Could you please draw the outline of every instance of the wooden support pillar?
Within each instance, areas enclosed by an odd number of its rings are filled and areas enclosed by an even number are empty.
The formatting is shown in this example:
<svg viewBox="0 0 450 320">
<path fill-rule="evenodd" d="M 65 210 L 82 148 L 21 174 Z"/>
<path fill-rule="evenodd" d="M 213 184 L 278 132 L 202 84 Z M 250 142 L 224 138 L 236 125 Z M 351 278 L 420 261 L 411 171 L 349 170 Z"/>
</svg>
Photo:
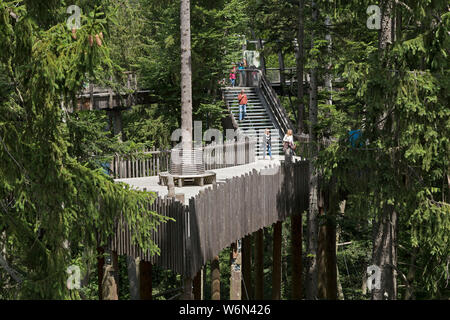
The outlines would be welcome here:
<svg viewBox="0 0 450 320">
<path fill-rule="evenodd" d="M 151 262 L 141 260 L 139 263 L 139 276 L 140 274 L 139 281 L 140 286 L 139 284 L 140 299 L 143 300 L 152 300 L 152 266 Z"/>
<path fill-rule="evenodd" d="M 97 255 L 98 253 L 97 260 L 97 264 L 98 284 L 98 294 L 99 300 L 103 300 L 102 289 L 102 282 L 104 274 L 104 269 L 105 261 L 104 254 L 104 250 L 102 247 L 98 247 L 97 250 Z"/>
<path fill-rule="evenodd" d="M 199 270 L 193 280 L 193 292 L 194 300 L 203 300 L 203 290 L 202 286 L 203 282 L 202 280 L 203 276 L 203 271 L 202 273 L 203 268 L 200 270 Z"/>
<path fill-rule="evenodd" d="M 249 300 L 253 299 L 253 283 L 251 278 L 252 272 L 251 268 L 252 246 L 252 239 L 251 235 L 248 235 L 243 238 L 242 243 L 242 286 L 241 290 L 242 294 L 242 300 Z"/>
<path fill-rule="evenodd" d="M 256 300 L 260 300 L 264 299 L 264 241 L 264 229 L 259 229 L 255 234 L 255 291 L 254 296 Z"/>
<path fill-rule="evenodd" d="M 220 300 L 220 270 L 219 257 L 217 256 L 212 260 L 211 265 L 211 275 L 212 291 L 212 295 L 211 299 L 214 300 Z"/>
<path fill-rule="evenodd" d="M 334 300 L 338 300 L 337 267 L 337 255 L 336 257 L 337 245 L 336 223 L 335 219 L 336 215 L 339 209 L 339 203 L 338 194 L 335 189 L 335 183 L 332 183 L 331 187 L 331 191 L 329 194 L 329 199 L 326 204 L 327 211 L 328 215 L 327 224 L 326 250 L 327 256 L 326 262 L 327 276 L 327 299 Z"/>
<path fill-rule="evenodd" d="M 319 226 L 318 249 L 317 253 L 318 273 L 318 295 L 319 299 L 326 299 L 327 294 L 326 285 L 326 276 L 327 272 L 326 267 L 326 243 L 327 231 L 326 224 L 324 223 Z M 322 219 L 324 217 L 324 213 L 323 202 L 319 200 L 319 215 Z M 323 196 L 321 191 L 320 198 L 324 197 Z"/>
<path fill-rule="evenodd" d="M 281 262 L 282 232 L 282 221 L 277 221 L 274 226 L 273 241 L 273 254 L 272 277 L 272 300 L 281 300 Z"/>
<path fill-rule="evenodd" d="M 119 275 L 119 262 L 118 255 L 116 251 L 112 251 L 111 253 L 113 272 L 114 278 L 118 291 L 119 285 L 119 280 L 120 282 Z"/>
<path fill-rule="evenodd" d="M 193 280 L 192 278 L 184 277 L 183 280 L 183 291 L 182 300 L 192 300 L 194 299 L 193 290 Z"/>
<path fill-rule="evenodd" d="M 105 257 L 105 261 L 103 269 L 103 274 L 100 289 L 101 287 L 101 292 L 102 300 L 118 300 L 118 262 L 117 253 L 112 252 Z"/>
<path fill-rule="evenodd" d="M 337 199 L 337 193 L 333 191 L 334 185 L 330 183 L 330 187 L 326 190 L 321 192 L 321 197 L 320 201 L 319 214 L 325 219 L 319 230 L 318 264 L 319 266 L 319 298 L 332 300 L 336 300 L 338 298 L 337 285 L 337 272 L 336 249 L 336 230 L 334 218 L 339 206 Z"/>
<path fill-rule="evenodd" d="M 231 256 L 231 267 L 230 288 L 230 300 L 241 300 L 242 295 L 241 288 L 242 277 L 241 268 L 241 240 L 238 240 L 237 243 L 232 244 L 231 249 L 232 247 Z"/>
<path fill-rule="evenodd" d="M 127 270 L 129 283 L 130 299 L 131 300 L 139 300 L 140 298 L 139 285 L 139 258 L 135 258 L 130 256 L 127 256 Z"/>
<path fill-rule="evenodd" d="M 112 131 L 113 135 L 115 136 L 119 135 L 119 139 L 122 141 L 123 138 L 122 133 L 123 135 L 122 115 L 121 111 L 116 109 L 114 110 L 109 110 L 108 113 Z"/>
<path fill-rule="evenodd" d="M 292 270 L 292 300 L 298 300 L 302 299 L 302 213 L 297 213 L 291 216 L 291 242 Z"/>
</svg>

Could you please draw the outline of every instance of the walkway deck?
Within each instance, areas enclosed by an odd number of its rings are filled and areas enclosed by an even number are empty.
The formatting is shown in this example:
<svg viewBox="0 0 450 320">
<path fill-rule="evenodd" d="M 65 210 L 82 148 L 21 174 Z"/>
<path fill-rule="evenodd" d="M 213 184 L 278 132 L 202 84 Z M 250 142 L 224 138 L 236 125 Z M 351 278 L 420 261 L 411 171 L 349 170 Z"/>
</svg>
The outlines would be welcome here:
<svg viewBox="0 0 450 320">
<path fill-rule="evenodd" d="M 225 183 L 226 179 L 230 179 L 235 177 L 239 177 L 255 170 L 259 172 L 263 169 L 269 166 L 279 166 L 281 160 L 285 157 L 278 156 L 274 156 L 272 161 L 267 158 L 265 160 L 258 160 L 255 162 L 248 164 L 232 167 L 214 170 L 210 170 L 216 173 L 216 179 L 218 184 Z M 153 177 L 121 179 L 117 179 L 114 181 L 124 182 L 139 190 L 147 189 L 145 190 L 156 192 L 161 197 L 165 197 L 168 193 L 167 187 L 159 185 L 159 180 L 158 176 L 151 176 Z M 204 186 L 186 186 L 182 188 L 175 187 L 175 192 L 185 194 L 185 204 L 188 205 L 190 197 L 195 197 L 200 191 L 211 187 L 211 185 L 206 185 Z"/>
</svg>

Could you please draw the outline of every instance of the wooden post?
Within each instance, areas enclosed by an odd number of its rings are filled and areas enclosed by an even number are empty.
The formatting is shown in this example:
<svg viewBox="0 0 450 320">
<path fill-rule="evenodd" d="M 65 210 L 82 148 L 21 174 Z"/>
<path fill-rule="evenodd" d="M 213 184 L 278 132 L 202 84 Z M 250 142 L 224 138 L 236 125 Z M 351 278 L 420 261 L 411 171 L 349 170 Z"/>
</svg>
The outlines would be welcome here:
<svg viewBox="0 0 450 320">
<path fill-rule="evenodd" d="M 232 244 L 231 249 L 232 247 L 231 256 L 231 267 L 230 288 L 230 300 L 241 300 L 241 283 L 242 279 L 241 268 L 241 256 L 240 239 L 238 242 Z"/>
<path fill-rule="evenodd" d="M 327 288 L 327 299 L 331 299 L 334 300 L 338 299 L 337 278 L 337 273 L 336 240 L 336 224 L 334 219 L 336 214 L 339 209 L 338 195 L 335 189 L 336 185 L 333 182 L 331 185 L 331 191 L 329 194 L 329 199 L 327 209 L 327 213 L 328 217 L 326 226 L 327 230 L 326 245 L 326 252 Z"/>
<path fill-rule="evenodd" d="M 101 292 L 102 300 L 118 300 L 118 282 L 115 280 L 118 279 L 116 270 L 118 270 L 117 265 L 118 267 L 117 258 L 117 253 L 112 252 L 106 257 L 103 269 L 103 276 L 101 282 Z"/>
<path fill-rule="evenodd" d="M 104 250 L 102 247 L 98 247 L 97 250 L 98 255 L 97 258 L 97 262 L 98 282 L 98 294 L 99 300 L 103 300 L 102 289 L 102 281 L 104 274 L 104 267 L 105 261 L 104 254 Z"/>
<path fill-rule="evenodd" d="M 112 251 L 111 254 L 113 271 L 114 279 L 117 287 L 117 291 L 119 288 L 119 264 L 118 255 L 116 251 Z"/>
<path fill-rule="evenodd" d="M 129 283 L 130 296 L 130 300 L 138 300 L 140 299 L 139 284 L 139 258 L 134 258 L 130 256 L 127 256 L 127 267 Z"/>
<path fill-rule="evenodd" d="M 272 300 L 280 300 L 281 296 L 281 255 L 282 233 L 282 221 L 277 221 L 274 226 L 273 241 L 273 255 L 272 278 Z"/>
<path fill-rule="evenodd" d="M 243 238 L 242 243 L 242 276 L 243 280 L 241 289 L 243 294 L 242 296 L 243 300 L 249 300 L 253 299 L 253 288 L 252 284 L 253 284 L 251 277 L 252 271 L 251 269 L 252 241 L 251 235 L 248 235 Z"/>
<path fill-rule="evenodd" d="M 192 300 L 194 299 L 193 290 L 193 281 L 191 278 L 185 277 L 183 279 L 183 291 L 182 300 Z"/>
<path fill-rule="evenodd" d="M 139 287 L 140 295 L 140 299 L 143 300 L 152 300 L 152 266 L 151 262 L 141 260 L 139 263 L 139 270 L 140 278 L 139 276 L 140 283 Z"/>
<path fill-rule="evenodd" d="M 264 289 L 263 291 L 264 284 L 264 229 L 259 229 L 255 234 L 255 291 L 254 296 L 256 300 L 262 300 L 264 297 Z"/>
<path fill-rule="evenodd" d="M 300 300 L 302 297 L 302 213 L 295 213 L 291 218 L 291 242 L 292 270 L 292 300 Z"/>
<path fill-rule="evenodd" d="M 212 260 L 211 265 L 211 271 L 212 295 L 211 299 L 214 300 L 220 300 L 220 272 L 219 257 L 217 256 Z"/>
<path fill-rule="evenodd" d="M 203 268 L 200 270 L 199 270 L 193 280 L 193 292 L 194 300 L 203 300 L 202 280 L 202 272 Z"/>
</svg>

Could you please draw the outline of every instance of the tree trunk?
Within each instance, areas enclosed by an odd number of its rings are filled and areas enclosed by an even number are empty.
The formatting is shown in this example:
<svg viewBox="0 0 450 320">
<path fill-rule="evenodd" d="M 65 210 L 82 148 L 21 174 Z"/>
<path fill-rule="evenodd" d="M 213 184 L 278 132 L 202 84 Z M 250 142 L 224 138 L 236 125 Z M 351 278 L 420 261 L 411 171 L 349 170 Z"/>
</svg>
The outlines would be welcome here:
<svg viewBox="0 0 450 320">
<path fill-rule="evenodd" d="M 326 100 L 327 105 L 332 105 L 333 103 L 332 88 L 332 76 L 331 72 L 332 66 L 331 61 L 331 57 L 329 58 L 329 62 L 327 65 L 327 71 L 325 75 L 325 87 L 327 91 L 328 97 L 327 102 Z M 331 34 L 329 29 L 331 26 L 331 20 L 329 16 L 327 16 L 325 20 L 325 25 L 327 29 L 326 39 L 328 42 L 328 47 L 327 51 L 331 56 L 332 46 L 332 41 Z"/>
<path fill-rule="evenodd" d="M 278 52 L 278 60 L 279 64 L 280 80 L 281 96 L 284 96 L 286 91 L 286 87 L 285 70 L 284 58 L 281 48 Z"/>
<path fill-rule="evenodd" d="M 181 0 L 180 16 L 181 40 L 181 114 L 181 124 L 183 148 L 191 148 L 192 142 L 192 81 L 191 49 L 191 40 L 190 17 L 190 0 Z"/>
<path fill-rule="evenodd" d="M 383 209 L 382 214 L 375 226 L 375 233 L 372 260 L 372 264 L 380 267 L 381 277 L 380 289 L 372 289 L 372 300 L 396 300 L 397 295 L 396 272 L 392 266 L 396 266 L 396 250 L 395 246 L 396 236 L 397 214 L 392 205 L 385 205 Z"/>
<path fill-rule="evenodd" d="M 416 272 L 416 265 L 417 250 L 418 252 L 417 247 L 414 247 L 411 255 L 409 268 L 407 276 L 407 280 L 410 285 L 406 288 L 405 297 L 404 299 L 407 300 L 415 299 L 414 288 L 412 284 L 414 280 Z"/>
<path fill-rule="evenodd" d="M 298 134 L 304 133 L 305 129 L 304 118 L 304 109 L 305 109 L 303 101 L 304 97 L 304 89 L 303 85 L 304 69 L 304 11 L 304 0 L 299 0 L 299 22 L 297 36 L 298 48 L 296 56 L 297 76 L 297 82 L 298 90 L 297 88 L 298 106 Z"/>
<path fill-rule="evenodd" d="M 318 175 L 312 161 L 309 167 L 309 185 L 310 189 L 309 200 L 308 223 L 307 228 L 308 232 L 307 239 L 307 258 L 306 289 L 306 298 L 311 300 L 318 299 L 318 265 L 317 261 L 318 247 L 318 217 L 319 213 L 318 202 L 318 194 L 319 190 L 318 183 Z M 309 123 L 309 129 L 311 157 L 312 160 L 316 159 L 318 152 L 318 144 L 316 131 L 315 127 L 317 123 L 318 106 L 317 97 L 317 69 L 313 68 L 311 71 L 310 98 Z M 312 20 L 314 24 L 318 19 L 318 10 L 315 1 L 311 1 L 312 11 Z M 311 45 L 314 46 L 315 35 L 313 30 L 311 33 Z"/>
<path fill-rule="evenodd" d="M 264 284 L 264 232 L 262 228 L 256 232 L 255 237 L 255 295 L 255 300 L 262 300 L 264 297 L 264 292 L 263 288 Z"/>
<path fill-rule="evenodd" d="M 272 300 L 281 300 L 281 260 L 282 228 L 282 222 L 279 221 L 274 224 L 273 243 L 273 254 L 272 277 Z"/>
<path fill-rule="evenodd" d="M 397 296 L 396 271 L 393 269 L 397 267 L 396 236 L 397 228 L 397 214 L 393 205 L 385 204 L 377 223 L 374 224 L 374 234 L 373 245 L 372 264 L 380 267 L 381 277 L 380 289 L 372 289 L 372 300 L 382 300 L 384 299 L 395 300 Z M 394 4 L 393 0 L 382 0 L 380 4 L 381 10 L 381 28 L 379 36 L 379 48 L 380 56 L 383 57 L 388 49 L 388 46 L 393 43 L 394 28 L 393 19 L 393 14 Z"/>
</svg>

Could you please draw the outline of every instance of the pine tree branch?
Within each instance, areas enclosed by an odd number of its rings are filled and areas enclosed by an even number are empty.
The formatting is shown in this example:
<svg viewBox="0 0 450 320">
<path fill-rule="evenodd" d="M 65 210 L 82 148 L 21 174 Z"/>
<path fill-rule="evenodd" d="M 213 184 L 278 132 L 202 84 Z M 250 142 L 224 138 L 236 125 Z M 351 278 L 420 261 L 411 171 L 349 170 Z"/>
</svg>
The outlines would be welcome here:
<svg viewBox="0 0 450 320">
<path fill-rule="evenodd" d="M 6 271 L 16 282 L 21 283 L 23 282 L 23 280 L 17 271 L 10 267 L 5 258 L 0 253 L 0 264 Z"/>
</svg>

